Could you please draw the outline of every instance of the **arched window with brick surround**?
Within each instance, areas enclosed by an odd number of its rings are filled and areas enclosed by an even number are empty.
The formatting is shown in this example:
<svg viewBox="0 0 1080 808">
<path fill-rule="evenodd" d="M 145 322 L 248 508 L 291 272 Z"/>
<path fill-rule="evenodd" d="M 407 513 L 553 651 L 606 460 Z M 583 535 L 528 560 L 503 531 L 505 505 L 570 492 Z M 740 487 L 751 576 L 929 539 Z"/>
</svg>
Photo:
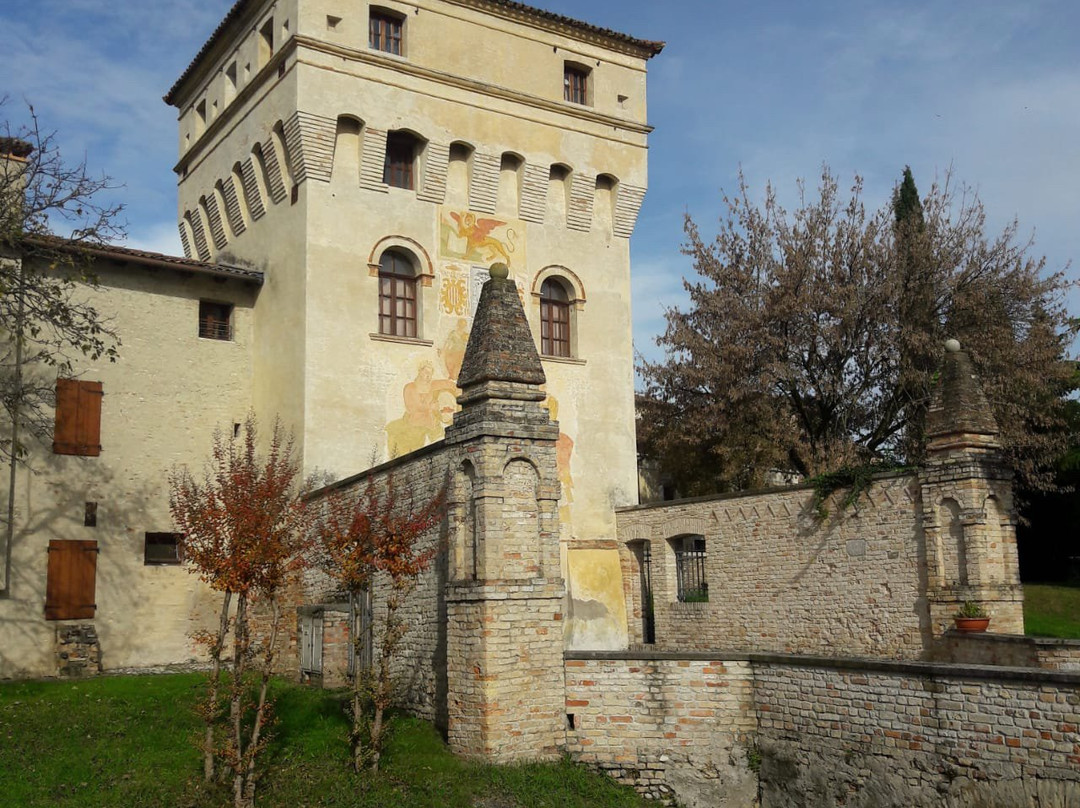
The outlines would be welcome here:
<svg viewBox="0 0 1080 808">
<path fill-rule="evenodd" d="M 418 312 L 417 279 L 414 261 L 407 252 L 399 248 L 391 248 L 383 252 L 379 262 L 379 334 L 400 337 L 414 338 L 418 337 Z"/>
<path fill-rule="evenodd" d="M 571 321 L 570 317 L 571 301 L 565 285 L 557 278 L 548 278 L 542 283 L 540 294 L 541 352 L 544 356 L 571 357 Z"/>
</svg>

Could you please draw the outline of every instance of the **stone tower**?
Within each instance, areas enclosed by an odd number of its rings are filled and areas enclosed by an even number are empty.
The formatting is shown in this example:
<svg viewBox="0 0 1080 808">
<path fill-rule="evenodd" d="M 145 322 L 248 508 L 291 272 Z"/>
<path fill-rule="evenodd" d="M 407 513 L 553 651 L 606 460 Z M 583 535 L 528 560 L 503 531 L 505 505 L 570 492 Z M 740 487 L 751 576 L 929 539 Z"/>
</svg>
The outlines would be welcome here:
<svg viewBox="0 0 1080 808">
<path fill-rule="evenodd" d="M 265 423 L 278 416 L 295 434 L 306 468 L 345 475 L 437 442 L 453 415 L 463 353 L 481 287 L 492 261 L 507 263 L 532 328 L 546 377 L 545 406 L 562 425 L 558 456 L 565 565 L 575 598 L 604 606 L 573 622 L 572 634 L 586 647 L 626 647 L 625 618 L 611 504 L 634 504 L 636 492 L 629 241 L 647 186 L 646 64 L 663 46 L 514 2 L 499 0 L 426 0 L 420 3 L 313 0 L 238 0 L 165 98 L 179 113 L 179 227 L 187 255 L 266 271 L 252 321 L 252 407 Z"/>
<path fill-rule="evenodd" d="M 451 542 L 447 591 L 447 654 L 448 734 L 451 747 L 459 754 L 500 762 L 556 758 L 564 744 L 564 698 L 562 622 L 564 588 L 559 561 L 557 442 L 559 429 L 542 406 L 545 377 L 519 298 L 505 266 L 496 265 L 484 286 L 460 376 L 461 406 L 446 434 L 446 445 L 452 453 Z"/>
<path fill-rule="evenodd" d="M 928 596 L 933 633 L 940 634 L 952 626 L 952 615 L 968 599 L 979 603 L 992 615 L 991 632 L 1023 634 L 1023 597 L 1020 583 L 1011 485 L 1012 475 L 1001 456 L 998 428 L 969 357 L 956 340 L 948 340 L 940 376 L 932 396 L 926 424 L 927 456 L 920 473 L 927 554 Z"/>
</svg>

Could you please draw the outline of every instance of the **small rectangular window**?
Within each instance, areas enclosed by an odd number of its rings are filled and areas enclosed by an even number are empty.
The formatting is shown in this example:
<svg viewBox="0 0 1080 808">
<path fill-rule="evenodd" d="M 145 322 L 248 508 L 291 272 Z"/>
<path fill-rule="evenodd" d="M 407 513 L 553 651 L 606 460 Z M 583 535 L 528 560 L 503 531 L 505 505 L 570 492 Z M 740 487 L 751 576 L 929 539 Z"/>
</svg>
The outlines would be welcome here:
<svg viewBox="0 0 1080 808">
<path fill-rule="evenodd" d="M 588 86 L 590 71 L 582 66 L 566 63 L 564 67 L 564 100 L 573 103 L 584 105 L 589 105 Z"/>
<path fill-rule="evenodd" d="M 416 138 L 407 132 L 400 132 L 396 131 L 388 133 L 384 169 L 383 181 L 390 186 L 406 189 L 414 189 L 414 165 L 416 160 L 417 144 Z"/>
<path fill-rule="evenodd" d="M 56 405 L 53 450 L 56 454 L 83 456 L 99 456 L 101 450 L 100 430 L 103 390 L 101 382 L 85 381 L 58 378 L 56 385 Z"/>
<path fill-rule="evenodd" d="M 402 40 L 403 18 L 383 10 L 371 9 L 369 23 L 369 48 L 397 55 L 402 55 Z"/>
<path fill-rule="evenodd" d="M 97 527 L 97 517 L 98 503 L 94 501 L 86 501 L 84 509 L 84 526 L 89 527 Z"/>
<path fill-rule="evenodd" d="M 181 547 L 181 534 L 168 532 L 146 532 L 145 536 L 144 553 L 144 565 L 177 565 L 182 562 Z"/>
<path fill-rule="evenodd" d="M 206 301 L 200 301 L 199 308 L 198 334 L 200 338 L 220 340 L 233 340 L 233 335 L 231 325 L 233 306 L 229 304 Z"/>
</svg>

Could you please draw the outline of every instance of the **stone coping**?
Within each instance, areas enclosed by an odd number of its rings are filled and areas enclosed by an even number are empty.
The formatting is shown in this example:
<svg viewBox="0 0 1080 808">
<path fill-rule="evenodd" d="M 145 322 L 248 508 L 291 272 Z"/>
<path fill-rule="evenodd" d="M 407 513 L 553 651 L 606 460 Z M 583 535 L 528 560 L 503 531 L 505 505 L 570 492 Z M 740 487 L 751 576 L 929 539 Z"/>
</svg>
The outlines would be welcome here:
<svg viewBox="0 0 1080 808">
<path fill-rule="evenodd" d="M 657 651 L 566 651 L 563 658 L 567 661 L 699 661 L 782 665 L 792 667 L 825 668 L 837 670 L 890 673 L 941 678 L 985 679 L 1072 685 L 1080 685 L 1080 672 L 1059 671 L 1047 669 L 916 661 L 907 661 L 854 657 L 839 657 L 719 650 L 699 652 Z"/>
<path fill-rule="evenodd" d="M 614 509 L 616 514 L 627 513 L 676 506 L 737 499 L 768 495 L 784 492 L 805 491 L 815 491 L 814 483 L 804 482 L 787 485 L 773 486 L 670 500 L 666 500 L 618 507 Z M 917 476 L 917 471 L 910 469 L 899 469 L 879 472 L 870 476 L 873 482 L 886 480 Z"/>
<path fill-rule="evenodd" d="M 950 639 L 959 639 L 975 641 L 988 641 L 1009 644 L 1018 644 L 1033 645 L 1045 647 L 1055 647 L 1080 649 L 1080 639 L 1057 638 L 1010 634 L 1000 634 L 988 632 L 961 632 L 954 629 L 949 629 L 945 636 Z"/>
</svg>

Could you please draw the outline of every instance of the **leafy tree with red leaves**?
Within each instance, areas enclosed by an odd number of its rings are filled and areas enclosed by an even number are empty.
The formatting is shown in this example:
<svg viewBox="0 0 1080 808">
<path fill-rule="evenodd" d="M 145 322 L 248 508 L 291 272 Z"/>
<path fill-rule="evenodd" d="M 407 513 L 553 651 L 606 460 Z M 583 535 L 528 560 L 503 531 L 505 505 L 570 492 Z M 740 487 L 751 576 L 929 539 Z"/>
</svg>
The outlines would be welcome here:
<svg viewBox="0 0 1080 808">
<path fill-rule="evenodd" d="M 266 455 L 259 454 L 257 425 L 254 416 L 248 417 L 241 436 L 225 438 L 220 431 L 215 433 L 211 458 L 201 482 L 185 468 L 176 468 L 170 476 L 170 510 L 181 533 L 184 564 L 223 596 L 218 629 L 195 637 L 207 646 L 212 663 L 207 700 L 204 706 L 204 773 L 207 781 L 214 777 L 216 755 L 220 755 L 232 772 L 235 808 L 254 806 L 257 758 L 267 741 L 265 730 L 273 712 L 266 693 L 275 658 L 281 621 L 280 598 L 290 578 L 306 565 L 307 508 L 301 492 L 299 463 L 294 454 L 292 437 L 275 421 Z M 227 684 L 229 719 L 223 743 L 216 743 L 216 730 L 224 711 L 221 701 L 223 657 L 230 628 L 233 642 L 230 677 Z M 255 630 L 255 608 L 269 612 L 269 622 Z M 235 600 L 235 616 L 229 618 Z"/>
<path fill-rule="evenodd" d="M 393 699 L 392 663 L 409 626 L 398 613 L 421 573 L 429 567 L 436 553 L 435 545 L 421 547 L 421 539 L 443 520 L 446 490 L 440 491 L 425 504 L 416 507 L 411 495 L 400 498 L 392 475 L 380 485 L 372 478 L 360 489 L 331 488 L 317 501 L 321 509 L 314 523 L 315 540 L 322 554 L 322 566 L 340 590 L 355 602 L 377 588 L 381 592 L 385 613 L 379 629 L 377 656 L 370 670 L 358 665 L 353 681 L 352 702 L 353 725 L 351 735 L 354 768 L 360 772 L 366 765 L 378 772 L 385 730 L 384 716 Z M 359 661 L 365 640 L 361 632 L 354 631 L 353 641 L 356 657 Z"/>
</svg>

